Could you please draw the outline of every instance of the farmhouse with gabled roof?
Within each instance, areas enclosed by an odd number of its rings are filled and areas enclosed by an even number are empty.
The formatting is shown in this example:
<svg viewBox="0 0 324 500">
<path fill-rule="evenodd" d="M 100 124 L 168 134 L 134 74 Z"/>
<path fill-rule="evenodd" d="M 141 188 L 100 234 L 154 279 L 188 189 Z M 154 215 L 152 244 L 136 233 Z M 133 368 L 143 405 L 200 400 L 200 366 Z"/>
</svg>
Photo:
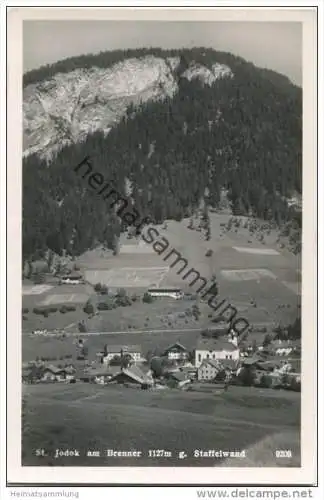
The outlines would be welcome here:
<svg viewBox="0 0 324 500">
<path fill-rule="evenodd" d="M 224 359 L 233 360 L 239 360 L 240 348 L 231 342 L 223 339 L 206 338 L 202 338 L 198 340 L 195 351 L 195 366 L 198 368 L 205 359 L 220 360 Z"/>
<path fill-rule="evenodd" d="M 188 352 L 186 348 L 179 342 L 175 342 L 166 348 L 162 354 L 163 357 L 168 357 L 169 359 L 176 360 L 187 360 L 188 358 Z"/>
</svg>

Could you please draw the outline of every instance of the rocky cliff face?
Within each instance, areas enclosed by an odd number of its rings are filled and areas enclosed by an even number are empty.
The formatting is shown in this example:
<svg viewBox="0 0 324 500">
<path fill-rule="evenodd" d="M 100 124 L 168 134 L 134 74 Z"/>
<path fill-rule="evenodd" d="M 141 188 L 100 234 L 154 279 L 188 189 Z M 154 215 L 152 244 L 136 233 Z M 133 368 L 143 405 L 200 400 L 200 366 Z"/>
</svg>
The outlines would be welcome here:
<svg viewBox="0 0 324 500">
<path fill-rule="evenodd" d="M 23 147 L 24 157 L 37 152 L 41 157 L 49 159 L 65 145 L 82 141 L 87 135 L 99 130 L 108 133 L 112 126 L 119 121 L 130 104 L 138 105 L 142 102 L 161 99 L 174 96 L 178 89 L 178 81 L 176 71 L 180 63 L 180 57 L 161 58 L 152 56 L 127 59 L 106 69 L 94 67 L 90 69 L 79 69 L 66 73 L 56 73 L 53 78 L 39 83 L 27 85 L 23 93 L 23 118 L 24 138 Z M 197 78 L 204 84 L 211 85 L 217 78 L 234 77 L 231 68 L 217 63 L 210 69 L 192 61 L 191 65 L 181 76 L 190 80 Z"/>
</svg>

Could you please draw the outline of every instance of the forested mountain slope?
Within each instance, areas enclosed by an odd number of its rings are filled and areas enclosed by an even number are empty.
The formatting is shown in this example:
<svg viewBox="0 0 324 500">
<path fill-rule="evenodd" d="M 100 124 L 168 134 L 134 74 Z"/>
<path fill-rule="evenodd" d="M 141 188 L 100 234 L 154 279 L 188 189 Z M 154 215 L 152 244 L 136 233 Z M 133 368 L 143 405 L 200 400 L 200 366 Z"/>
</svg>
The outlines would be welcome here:
<svg viewBox="0 0 324 500">
<path fill-rule="evenodd" d="M 116 189 L 132 198 L 140 214 L 149 214 L 157 223 L 167 218 L 181 219 L 195 210 L 204 196 L 209 205 L 217 207 L 222 189 L 226 189 L 235 214 L 249 213 L 267 219 L 274 219 L 280 223 L 297 216 L 286 200 L 302 191 L 302 91 L 286 78 L 274 72 L 261 69 L 233 55 L 203 48 L 177 50 L 148 49 L 110 52 L 73 58 L 24 74 L 23 235 L 23 259 L 34 259 L 49 247 L 60 254 L 63 249 L 76 255 L 101 242 L 111 247 L 120 230 L 120 223 L 102 198 L 90 190 L 86 182 L 72 170 L 86 156 L 90 157 L 95 171 L 101 172 L 107 181 L 112 180 Z"/>
</svg>

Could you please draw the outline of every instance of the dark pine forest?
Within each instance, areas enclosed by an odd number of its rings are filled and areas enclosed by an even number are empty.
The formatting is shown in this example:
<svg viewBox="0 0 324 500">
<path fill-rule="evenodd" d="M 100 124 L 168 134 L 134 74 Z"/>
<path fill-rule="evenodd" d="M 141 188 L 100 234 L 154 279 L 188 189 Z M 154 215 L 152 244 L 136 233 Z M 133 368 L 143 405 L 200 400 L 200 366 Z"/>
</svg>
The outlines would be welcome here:
<svg viewBox="0 0 324 500">
<path fill-rule="evenodd" d="M 191 215 L 208 189 L 207 203 L 217 209 L 222 188 L 228 190 L 228 198 L 234 214 L 248 214 L 282 224 L 293 221 L 300 229 L 302 217 L 287 205 L 287 198 L 302 191 L 302 91 L 283 76 L 271 71 L 257 68 L 252 64 L 230 54 L 199 48 L 179 51 L 168 51 L 153 49 L 108 52 L 72 58 L 24 74 L 24 85 L 48 79 L 56 73 L 94 66 L 107 67 L 123 59 L 151 54 L 162 57 L 181 55 L 181 62 L 175 73 L 180 89 L 173 98 L 144 104 L 136 108 L 130 106 L 125 117 L 106 136 L 100 132 L 89 135 L 84 142 L 64 147 L 49 163 L 32 154 L 23 161 L 23 258 L 30 260 L 40 257 L 49 248 L 61 255 L 63 248 L 73 255 L 78 255 L 99 243 L 112 247 L 121 229 L 119 221 L 101 197 L 91 191 L 88 185 L 72 170 L 86 155 L 90 157 L 95 171 L 101 172 L 107 180 L 112 180 L 119 192 L 124 192 L 126 176 L 132 183 L 136 209 L 143 215 L 150 215 L 157 223 L 169 218 L 178 220 Z M 210 87 L 195 80 L 190 82 L 180 76 L 192 60 L 210 67 L 215 62 L 227 64 L 236 76 L 218 80 Z"/>
</svg>

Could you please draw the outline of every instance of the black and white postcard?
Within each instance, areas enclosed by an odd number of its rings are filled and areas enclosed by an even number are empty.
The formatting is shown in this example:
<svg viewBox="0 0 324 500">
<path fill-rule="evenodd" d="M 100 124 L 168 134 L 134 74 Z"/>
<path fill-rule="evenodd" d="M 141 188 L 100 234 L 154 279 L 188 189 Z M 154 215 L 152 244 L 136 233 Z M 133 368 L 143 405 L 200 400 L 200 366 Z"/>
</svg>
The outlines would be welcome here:
<svg viewBox="0 0 324 500">
<path fill-rule="evenodd" d="M 14 483 L 170 484 L 308 484 L 316 482 L 317 253 L 316 9 L 103 9 L 52 8 L 14 8 L 8 15 L 8 402 L 8 480 Z"/>
</svg>

